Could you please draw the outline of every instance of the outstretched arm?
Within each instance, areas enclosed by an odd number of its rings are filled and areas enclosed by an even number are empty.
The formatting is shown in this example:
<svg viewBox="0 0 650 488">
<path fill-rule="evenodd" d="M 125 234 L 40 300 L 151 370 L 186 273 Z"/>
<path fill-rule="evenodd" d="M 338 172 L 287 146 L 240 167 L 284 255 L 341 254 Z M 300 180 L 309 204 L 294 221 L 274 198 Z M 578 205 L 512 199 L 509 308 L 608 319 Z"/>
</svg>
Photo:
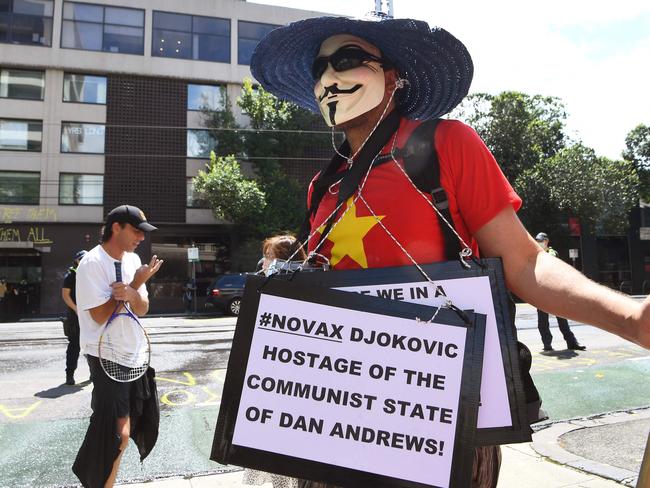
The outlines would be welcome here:
<svg viewBox="0 0 650 488">
<path fill-rule="evenodd" d="M 568 264 L 544 252 L 527 232 L 511 207 L 507 207 L 485 225 L 475 235 L 484 257 L 502 257 L 506 281 L 510 290 L 527 302 L 547 312 L 584 323 L 590 324 L 634 342 L 646 348 L 650 348 L 650 298 L 640 303 L 627 296 L 591 281 Z"/>
</svg>

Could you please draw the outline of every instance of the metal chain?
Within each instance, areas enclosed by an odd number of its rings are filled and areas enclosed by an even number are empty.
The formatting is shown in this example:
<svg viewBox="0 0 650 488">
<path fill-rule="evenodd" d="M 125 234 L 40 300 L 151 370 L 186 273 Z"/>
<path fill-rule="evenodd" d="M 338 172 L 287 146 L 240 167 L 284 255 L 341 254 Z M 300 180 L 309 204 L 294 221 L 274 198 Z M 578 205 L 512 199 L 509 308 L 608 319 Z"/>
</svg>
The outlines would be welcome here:
<svg viewBox="0 0 650 488">
<path fill-rule="evenodd" d="M 323 256 L 317 253 L 318 251 L 330 234 L 351 208 L 356 202 L 360 196 L 361 190 L 364 186 L 373 167 L 375 161 L 382 151 L 381 151 L 375 156 L 370 164 L 362 182 L 359 186 L 358 195 L 354 199 L 351 205 L 348 206 L 337 220 L 333 224 L 328 232 L 321 239 L 319 243 L 313 251 L 309 252 L 307 258 L 303 261 L 303 265 L 313 256 Z M 318 227 L 314 231 L 309 234 L 305 241 L 303 241 L 293 254 L 289 258 L 287 261 L 291 261 L 301 249 L 306 250 L 308 249 L 308 244 L 312 237 L 318 232 Z M 336 214 L 345 202 L 345 201 L 339 203 L 323 222 L 328 222 L 331 217 Z M 393 144 L 394 146 L 397 134 L 393 138 Z"/>
<path fill-rule="evenodd" d="M 429 276 L 420 265 L 385 225 L 370 206 L 360 192 L 359 197 L 366 206 L 366 207 L 379 225 L 401 250 L 411 261 L 430 284 L 435 288 L 438 286 L 434 280 L 429 277 Z M 444 301 L 444 308 L 449 308 L 454 304 L 449 298 L 445 296 Z M 428 322 L 432 322 L 438 314 L 439 308 L 433 316 Z"/>
</svg>

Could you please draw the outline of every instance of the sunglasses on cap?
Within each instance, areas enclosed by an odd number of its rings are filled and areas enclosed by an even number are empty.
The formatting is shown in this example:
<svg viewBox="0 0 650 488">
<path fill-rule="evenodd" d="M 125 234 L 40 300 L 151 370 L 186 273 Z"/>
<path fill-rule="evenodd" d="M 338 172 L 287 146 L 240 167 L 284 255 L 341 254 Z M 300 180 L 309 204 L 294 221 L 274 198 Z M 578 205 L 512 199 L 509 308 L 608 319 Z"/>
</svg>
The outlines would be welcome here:
<svg viewBox="0 0 650 488">
<path fill-rule="evenodd" d="M 387 65 L 386 61 L 367 52 L 355 46 L 347 46 L 339 49 L 329 56 L 321 56 L 316 58 L 312 66 L 312 75 L 315 80 L 319 80 L 327 68 L 329 63 L 336 72 L 341 72 L 360 67 L 366 63 L 372 61 L 382 63 L 382 66 Z"/>
</svg>

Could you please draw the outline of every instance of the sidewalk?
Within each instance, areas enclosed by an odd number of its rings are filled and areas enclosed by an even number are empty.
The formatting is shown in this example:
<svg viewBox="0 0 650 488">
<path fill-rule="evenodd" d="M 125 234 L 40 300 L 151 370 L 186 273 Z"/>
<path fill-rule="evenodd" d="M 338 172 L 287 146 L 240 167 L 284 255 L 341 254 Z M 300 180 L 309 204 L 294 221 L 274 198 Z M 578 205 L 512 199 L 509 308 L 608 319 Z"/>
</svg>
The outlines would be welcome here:
<svg viewBox="0 0 650 488">
<path fill-rule="evenodd" d="M 533 443 L 513 444 L 502 446 L 503 459 L 498 488 L 595 488 L 636 487 L 638 470 L 627 469 L 640 463 L 650 428 L 650 407 L 627 412 L 617 412 L 586 419 L 577 419 L 545 425 L 533 435 Z M 235 488 L 246 486 L 242 484 L 242 471 L 193 477 L 188 479 L 172 478 L 137 484 L 119 485 L 130 488 Z M 606 464 L 613 459 L 619 466 Z"/>
</svg>

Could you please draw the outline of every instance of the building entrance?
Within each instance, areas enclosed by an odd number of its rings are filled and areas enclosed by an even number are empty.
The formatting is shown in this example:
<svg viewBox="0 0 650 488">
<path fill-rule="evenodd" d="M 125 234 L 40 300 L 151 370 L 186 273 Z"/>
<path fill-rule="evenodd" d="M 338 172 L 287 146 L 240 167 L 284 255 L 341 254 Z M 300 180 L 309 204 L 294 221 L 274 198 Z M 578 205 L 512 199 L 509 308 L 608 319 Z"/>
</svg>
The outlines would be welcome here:
<svg viewBox="0 0 650 488">
<path fill-rule="evenodd" d="M 40 295 L 42 276 L 41 256 L 37 251 L 31 250 L 9 249 L 0 249 L 0 321 L 12 321 L 30 317 L 38 313 L 40 304 Z"/>
</svg>

